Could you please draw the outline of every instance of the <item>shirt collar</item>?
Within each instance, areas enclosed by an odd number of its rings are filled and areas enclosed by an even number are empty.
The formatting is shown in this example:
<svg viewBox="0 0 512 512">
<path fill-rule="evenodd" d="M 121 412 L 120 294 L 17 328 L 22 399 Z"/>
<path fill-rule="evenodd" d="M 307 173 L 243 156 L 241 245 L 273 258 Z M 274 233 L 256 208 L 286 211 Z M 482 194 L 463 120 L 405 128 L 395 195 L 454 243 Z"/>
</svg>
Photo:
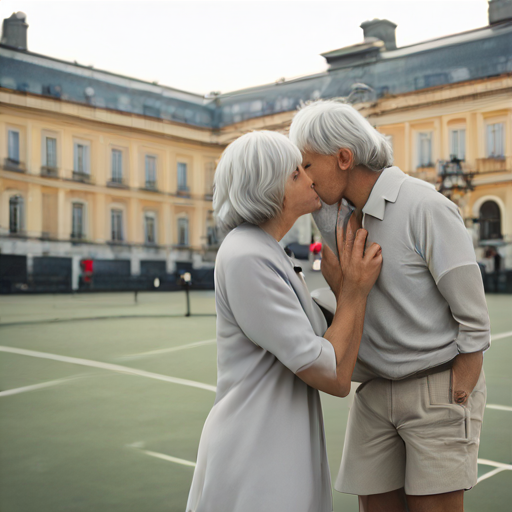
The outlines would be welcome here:
<svg viewBox="0 0 512 512">
<path fill-rule="evenodd" d="M 397 199 L 401 186 L 408 176 L 397 167 L 394 166 L 384 169 L 381 173 L 375 184 L 365 205 L 362 210 L 364 214 L 368 214 L 380 220 L 384 220 L 386 201 L 394 203 Z"/>
</svg>

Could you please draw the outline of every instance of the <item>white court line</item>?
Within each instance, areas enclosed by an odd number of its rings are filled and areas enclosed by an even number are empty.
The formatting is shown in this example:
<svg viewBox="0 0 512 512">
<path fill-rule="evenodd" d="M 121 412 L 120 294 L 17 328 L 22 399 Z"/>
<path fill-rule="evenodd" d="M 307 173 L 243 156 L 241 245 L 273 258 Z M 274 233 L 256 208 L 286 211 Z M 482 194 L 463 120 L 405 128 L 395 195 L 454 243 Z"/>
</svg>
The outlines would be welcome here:
<svg viewBox="0 0 512 512">
<path fill-rule="evenodd" d="M 170 456 L 156 452 L 154 452 L 146 450 L 140 450 L 144 453 L 150 456 L 162 459 L 171 462 L 183 465 L 192 467 L 196 467 L 196 463 L 191 461 L 186 460 Z"/>
<path fill-rule="evenodd" d="M 84 374 L 80 375 L 72 376 L 65 378 L 59 379 L 38 384 L 16 388 L 0 392 L 0 397 L 9 396 L 21 393 L 35 390 L 53 386 L 58 385 L 65 382 L 85 376 L 91 374 Z"/>
<path fill-rule="evenodd" d="M 495 404 L 487 404 L 486 407 L 487 408 L 491 409 L 507 411 L 512 412 L 512 407 L 508 406 L 499 405 Z"/>
<path fill-rule="evenodd" d="M 35 351 L 4 346 L 0 346 L 0 351 L 5 352 L 28 356 L 54 360 L 68 363 L 97 368 L 144 377 L 167 382 L 206 390 L 216 392 L 216 387 L 204 383 L 183 379 L 168 376 L 145 371 L 123 366 L 91 360 L 58 355 L 54 354 Z"/>
<path fill-rule="evenodd" d="M 478 459 L 477 461 L 479 464 L 486 465 L 498 468 L 501 468 L 505 470 L 512 470 L 512 465 L 510 464 L 503 463 L 489 460 L 485 459 Z"/>
<path fill-rule="evenodd" d="M 480 476 L 477 480 L 477 483 L 479 483 L 501 472 L 506 471 L 506 468 L 497 468 L 493 470 Z"/>
<path fill-rule="evenodd" d="M 512 331 L 510 331 L 508 332 L 500 333 L 495 335 L 491 335 L 491 341 L 493 341 L 505 338 L 512 336 Z"/>
<path fill-rule="evenodd" d="M 158 354 L 168 353 L 176 351 L 188 349 L 214 343 L 218 340 L 214 339 L 211 339 L 173 347 L 134 354 L 123 356 L 118 359 L 122 360 L 126 360 L 146 357 Z"/>
</svg>

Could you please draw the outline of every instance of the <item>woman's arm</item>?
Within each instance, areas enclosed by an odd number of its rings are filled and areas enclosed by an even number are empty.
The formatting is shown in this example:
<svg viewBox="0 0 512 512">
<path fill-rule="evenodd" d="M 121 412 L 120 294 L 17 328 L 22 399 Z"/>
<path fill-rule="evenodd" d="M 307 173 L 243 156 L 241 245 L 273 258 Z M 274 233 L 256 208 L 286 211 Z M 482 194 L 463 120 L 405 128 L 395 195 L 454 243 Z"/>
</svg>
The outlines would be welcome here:
<svg viewBox="0 0 512 512">
<path fill-rule="evenodd" d="M 349 223 L 346 239 L 344 241 L 342 231 L 338 229 L 338 247 L 343 247 L 339 261 L 340 273 L 343 277 L 343 285 L 338 287 L 335 279 L 330 284 L 337 297 L 337 307 L 332 324 L 323 336 L 332 344 L 336 357 L 336 377 L 330 376 L 325 372 L 319 371 L 314 364 L 296 374 L 312 387 L 333 395 L 344 397 L 350 392 L 351 378 L 356 361 L 363 330 L 367 297 L 380 272 L 382 261 L 382 254 L 379 244 L 374 244 L 364 253 L 364 249 L 367 233 L 364 229 L 358 230 L 355 236 Z M 337 270 L 335 267 L 332 272 L 326 271 L 328 275 L 336 274 Z M 327 264 L 331 266 L 333 259 L 328 257 Z"/>
</svg>

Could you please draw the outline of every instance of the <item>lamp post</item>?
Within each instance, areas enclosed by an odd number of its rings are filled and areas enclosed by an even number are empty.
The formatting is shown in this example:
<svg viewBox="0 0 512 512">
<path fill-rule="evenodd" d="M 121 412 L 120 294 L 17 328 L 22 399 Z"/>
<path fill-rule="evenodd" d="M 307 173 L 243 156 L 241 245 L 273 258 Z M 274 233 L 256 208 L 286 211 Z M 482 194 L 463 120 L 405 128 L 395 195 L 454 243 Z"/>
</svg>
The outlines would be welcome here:
<svg viewBox="0 0 512 512">
<path fill-rule="evenodd" d="M 187 312 L 186 312 L 185 316 L 188 317 L 190 316 L 190 307 L 189 290 L 191 283 L 191 274 L 188 272 L 186 272 L 181 275 L 181 282 L 185 289 L 186 295 Z"/>
</svg>

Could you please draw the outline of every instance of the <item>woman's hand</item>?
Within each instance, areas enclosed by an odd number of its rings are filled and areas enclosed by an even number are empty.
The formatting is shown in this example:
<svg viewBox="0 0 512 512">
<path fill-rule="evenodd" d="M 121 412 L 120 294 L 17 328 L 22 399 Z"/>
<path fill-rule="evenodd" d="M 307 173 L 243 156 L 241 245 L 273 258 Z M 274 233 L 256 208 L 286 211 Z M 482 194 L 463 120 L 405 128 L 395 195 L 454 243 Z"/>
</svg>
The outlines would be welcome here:
<svg viewBox="0 0 512 512">
<path fill-rule="evenodd" d="M 341 293 L 342 281 L 343 277 L 341 269 L 340 261 L 326 243 L 322 243 L 322 248 L 321 271 L 324 278 L 336 297 L 337 299 Z"/>
<path fill-rule="evenodd" d="M 354 232 L 354 222 L 349 222 L 347 226 L 347 231 L 345 236 L 343 236 L 343 231 L 338 229 L 337 234 L 338 246 L 340 254 L 340 264 L 343 277 L 343 284 L 342 291 L 346 293 L 351 293 L 360 294 L 366 297 L 369 293 L 380 273 L 382 265 L 382 253 L 381 248 L 378 244 L 374 243 L 365 251 L 366 240 L 368 233 L 365 229 L 361 228 Z"/>
</svg>

